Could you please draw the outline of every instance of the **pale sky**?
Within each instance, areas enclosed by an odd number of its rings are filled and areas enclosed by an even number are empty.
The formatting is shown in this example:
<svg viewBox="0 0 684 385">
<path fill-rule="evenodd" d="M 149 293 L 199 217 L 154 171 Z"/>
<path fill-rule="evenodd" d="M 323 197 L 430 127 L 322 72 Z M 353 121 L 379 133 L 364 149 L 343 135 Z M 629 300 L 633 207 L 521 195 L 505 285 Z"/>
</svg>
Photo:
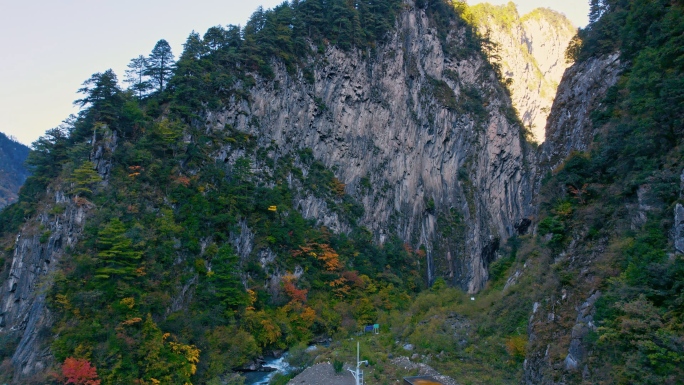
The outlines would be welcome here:
<svg viewBox="0 0 684 385">
<path fill-rule="evenodd" d="M 235 0 L 196 0 L 183 2 L 168 0 L 0 0 L 0 51 L 3 57 L 0 61 L 0 132 L 16 137 L 20 142 L 29 145 L 48 129 L 55 127 L 70 114 L 78 111 L 71 103 L 80 97 L 75 91 L 93 74 L 112 68 L 122 82 L 126 66 L 131 59 L 141 54 L 147 56 L 159 39 L 166 39 L 171 45 L 176 59 L 182 53 L 182 44 L 193 29 L 202 35 L 212 25 L 243 24 L 257 7 L 272 8 L 284 0 L 239 1 Z M 575 25 L 583 26 L 587 24 L 588 0 L 517 0 L 521 15 L 539 6 L 548 7 L 566 14 Z M 488 0 L 494 4 L 503 4 L 509 1 Z M 470 4 L 480 3 L 475 0 L 469 0 Z"/>
</svg>

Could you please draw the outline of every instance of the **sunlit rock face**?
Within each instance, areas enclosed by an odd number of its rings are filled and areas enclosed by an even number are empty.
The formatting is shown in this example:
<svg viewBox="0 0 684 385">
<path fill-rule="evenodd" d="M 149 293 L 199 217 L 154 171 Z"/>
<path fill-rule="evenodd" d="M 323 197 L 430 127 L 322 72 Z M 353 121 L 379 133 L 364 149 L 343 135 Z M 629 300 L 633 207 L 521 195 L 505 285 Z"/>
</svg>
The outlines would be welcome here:
<svg viewBox="0 0 684 385">
<path fill-rule="evenodd" d="M 571 23 L 564 15 L 546 8 L 540 8 L 520 17 L 514 4 L 495 6 L 486 3 L 473 6 L 470 11 L 473 20 L 481 34 L 496 45 L 489 50 L 490 60 L 500 66 L 503 77 L 507 82 L 514 104 L 524 125 L 531 129 L 535 142 L 544 142 L 546 121 L 556 94 L 556 90 L 565 70 L 570 65 L 565 58 L 565 51 L 576 30 Z"/>
</svg>

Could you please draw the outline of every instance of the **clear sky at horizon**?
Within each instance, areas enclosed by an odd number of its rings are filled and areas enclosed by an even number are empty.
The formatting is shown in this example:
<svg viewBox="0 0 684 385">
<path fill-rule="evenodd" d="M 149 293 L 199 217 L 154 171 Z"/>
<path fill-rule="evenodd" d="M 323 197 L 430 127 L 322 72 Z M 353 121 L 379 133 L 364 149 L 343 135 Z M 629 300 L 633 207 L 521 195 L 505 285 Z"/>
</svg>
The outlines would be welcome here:
<svg viewBox="0 0 684 385">
<path fill-rule="evenodd" d="M 182 44 L 192 29 L 202 34 L 212 25 L 244 24 L 256 7 L 272 8 L 284 0 L 239 1 L 235 0 L 195 0 L 191 3 L 166 0 L 30 0 L 22 1 L 0 0 L 0 48 L 4 56 L 0 63 L 0 132 L 16 137 L 20 142 L 29 145 L 48 129 L 55 127 L 70 114 L 79 111 L 71 103 L 80 96 L 75 92 L 90 75 L 112 68 L 122 81 L 129 60 L 141 54 L 147 56 L 158 39 L 167 39 L 177 58 L 182 51 Z M 520 15 L 524 14 L 537 7 L 547 7 L 563 13 L 578 27 L 587 24 L 588 0 L 518 0 Z M 503 4 L 509 1 L 488 0 L 493 4 Z M 482 1 L 468 0 L 469 5 Z"/>
</svg>

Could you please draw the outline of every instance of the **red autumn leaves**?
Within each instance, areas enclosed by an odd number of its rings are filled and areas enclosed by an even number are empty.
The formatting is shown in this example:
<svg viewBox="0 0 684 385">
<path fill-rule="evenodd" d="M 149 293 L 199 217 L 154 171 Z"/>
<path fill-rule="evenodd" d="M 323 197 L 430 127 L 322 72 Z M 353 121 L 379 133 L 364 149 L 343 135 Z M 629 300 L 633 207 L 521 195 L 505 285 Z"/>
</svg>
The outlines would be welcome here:
<svg viewBox="0 0 684 385">
<path fill-rule="evenodd" d="M 62 373 L 64 378 L 65 384 L 84 385 L 100 385 L 101 381 L 98 377 L 96 369 L 88 360 L 69 357 L 64 362 L 62 366 Z"/>
</svg>

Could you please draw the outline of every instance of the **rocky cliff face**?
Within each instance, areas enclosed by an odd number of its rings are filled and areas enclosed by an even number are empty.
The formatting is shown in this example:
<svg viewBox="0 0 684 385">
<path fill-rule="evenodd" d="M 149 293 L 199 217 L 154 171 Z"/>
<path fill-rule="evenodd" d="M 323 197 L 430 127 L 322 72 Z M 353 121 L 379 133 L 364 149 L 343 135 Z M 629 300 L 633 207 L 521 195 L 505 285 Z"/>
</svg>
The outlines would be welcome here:
<svg viewBox="0 0 684 385">
<path fill-rule="evenodd" d="M 77 197 L 70 199 L 62 190 L 60 184 L 54 184 L 47 193 L 48 198 L 44 201 L 34 219 L 27 222 L 16 236 L 9 269 L 3 272 L 0 296 L 0 335 L 7 336 L 7 340 L 18 342 L 11 360 L 15 373 L 15 378 L 27 378 L 50 367 L 52 359 L 47 338 L 53 321 L 49 309 L 46 305 L 46 295 L 59 271 L 59 263 L 68 248 L 72 247 L 78 242 L 89 214 L 96 209 L 94 205 L 82 198 Z M 101 177 L 106 181 L 111 163 L 108 157 L 116 146 L 116 134 L 105 137 L 93 150 L 91 157 Z"/>
<path fill-rule="evenodd" d="M 499 243 L 515 233 L 515 225 L 525 217 L 531 199 L 526 157 L 527 146 L 514 117 L 508 97 L 484 57 L 476 52 L 458 58 L 443 49 L 463 45 L 464 32 L 456 29 L 442 41 L 425 12 L 409 3 L 398 19 L 396 28 L 386 43 L 374 52 L 342 51 L 329 46 L 323 55 L 310 59 L 315 81 L 307 80 L 301 71 L 293 76 L 276 63 L 274 80 L 258 79 L 247 100 L 237 101 L 226 109 L 206 114 L 207 129 L 223 131 L 227 127 L 255 135 L 264 147 L 276 144 L 278 155 L 292 154 L 304 148 L 311 148 L 314 156 L 334 170 L 348 192 L 361 201 L 366 211 L 360 222 L 372 230 L 380 244 L 395 233 L 415 248 L 426 247 L 429 282 L 440 276 L 472 293 L 482 288 L 487 279 L 487 264 L 494 259 Z M 11 361 L 20 379 L 49 367 L 50 355 L 40 334 L 51 325 L 50 313 L 45 305 L 44 288 L 49 287 L 65 248 L 78 242 L 90 208 L 86 202 L 69 200 L 56 188 L 40 212 L 17 236 L 10 267 L 1 296 L 0 332 L 15 334 L 20 341 Z M 346 231 L 347 225 L 314 196 L 304 193 L 295 198 L 302 213 L 335 231 Z M 93 151 L 92 159 L 99 173 L 106 180 L 110 164 L 103 154 L 111 154 L 117 138 L 111 138 Z M 240 256 L 253 250 L 247 227 L 234 240 Z M 272 257 L 264 250 L 264 265 Z M 218 152 L 216 158 L 236 155 Z M 371 188 L 361 188 L 363 178 Z"/>
<path fill-rule="evenodd" d="M 359 222 L 371 230 L 379 243 L 396 234 L 414 248 L 426 248 L 428 282 L 440 276 L 470 292 L 478 292 L 487 281 L 487 265 L 495 259 L 499 244 L 512 235 L 530 211 L 532 188 L 528 145 L 511 107 L 511 102 L 485 57 L 478 52 L 462 53 L 467 33 L 461 28 L 453 28 L 446 37 L 440 35 L 425 12 L 408 1 L 387 41 L 373 51 L 343 51 L 331 46 L 308 62 L 313 71 L 313 81 L 301 71 L 292 74 L 276 62 L 273 80 L 257 79 L 246 100 L 236 100 L 224 109 L 206 113 L 206 130 L 232 129 L 255 135 L 260 146 L 278 148 L 271 156 L 293 155 L 301 149 L 311 148 L 313 156 L 335 171 L 346 190 L 363 204 L 365 213 Z M 56 187 L 37 215 L 17 236 L 9 270 L 0 295 L 1 333 L 14 333 L 20 341 L 11 361 L 21 379 L 48 368 L 50 357 L 41 334 L 52 325 L 43 294 L 53 279 L 65 248 L 78 242 L 90 209 L 87 201 L 69 200 Z M 335 231 L 345 232 L 348 226 L 326 207 L 325 202 L 304 192 L 295 198 L 302 213 Z M 91 158 L 105 183 L 111 165 L 108 159 L 117 141 L 113 136 L 94 149 Z M 241 257 L 252 250 L 250 230 L 243 225 L 240 233 L 231 236 Z M 214 158 L 225 160 L 237 155 L 219 151 Z M 266 250 L 259 253 L 264 265 L 273 257 Z M 185 288 L 172 306 L 183 307 Z"/>
<path fill-rule="evenodd" d="M 541 150 L 540 164 L 545 165 L 545 169 L 553 169 L 573 151 L 585 151 L 589 148 L 595 132 L 590 118 L 591 112 L 601 107 L 601 102 L 606 95 L 607 90 L 616 83 L 624 67 L 620 64 L 619 53 L 595 58 L 591 58 L 569 68 L 563 76 L 546 128 L 546 140 Z"/>
<path fill-rule="evenodd" d="M 531 128 L 534 138 L 538 142 L 544 142 L 546 122 L 556 93 L 556 88 L 569 64 L 565 60 L 565 50 L 576 31 L 568 19 L 563 15 L 546 8 L 540 8 L 520 17 L 514 4 L 495 6 L 484 3 L 472 7 L 470 12 L 481 34 L 497 45 L 490 53 L 490 60 L 500 65 L 503 76 L 507 80 L 514 104 L 524 125 Z"/>
<path fill-rule="evenodd" d="M 276 66 L 275 81 L 257 81 L 248 101 L 236 102 L 227 109 L 207 115 L 210 129 L 220 130 L 227 126 L 256 135 L 263 144 L 275 142 L 284 153 L 310 147 L 315 157 L 337 172 L 337 176 L 346 186 L 346 191 L 362 201 L 365 211 L 362 221 L 382 243 L 390 234 L 397 234 L 415 248 L 423 246 L 427 249 L 430 281 L 439 275 L 471 292 L 479 291 L 487 280 L 487 263 L 494 258 L 498 242 L 512 236 L 516 223 L 525 217 L 531 199 L 525 160 L 526 144 L 512 114 L 509 100 L 486 61 L 477 54 L 462 59 L 446 53 L 442 47 L 463 45 L 463 30 L 454 30 L 442 43 L 425 12 L 410 5 L 400 16 L 389 41 L 373 53 L 355 51 L 345 52 L 329 46 L 323 56 L 312 60 L 315 82 L 307 82 L 301 72 L 293 77 L 281 66 Z M 301 201 L 302 213 L 322 220 L 324 214 L 312 199 Z M 451 232 L 449 221 L 465 224 L 463 233 Z M 370 182 L 371 188 L 364 193 L 360 187 L 362 178 Z M 467 107 L 473 103 L 485 107 L 473 110 Z M 344 226 L 327 223 L 340 229 Z"/>
<path fill-rule="evenodd" d="M 2 287 L 3 291 L 0 304 L 0 332 L 7 333 L 15 336 L 20 340 L 11 361 L 19 375 L 29 375 L 49 367 L 51 358 L 43 337 L 39 336 L 51 325 L 50 313 L 45 304 L 45 291 L 51 284 L 65 248 L 75 244 L 83 227 L 88 207 L 77 205 L 69 200 L 61 192 L 57 191 L 51 194 L 54 200 L 38 217 L 38 223 L 33 222 L 17 235 L 8 278 Z M 48 209 L 60 208 L 61 214 L 50 215 Z"/>
</svg>

